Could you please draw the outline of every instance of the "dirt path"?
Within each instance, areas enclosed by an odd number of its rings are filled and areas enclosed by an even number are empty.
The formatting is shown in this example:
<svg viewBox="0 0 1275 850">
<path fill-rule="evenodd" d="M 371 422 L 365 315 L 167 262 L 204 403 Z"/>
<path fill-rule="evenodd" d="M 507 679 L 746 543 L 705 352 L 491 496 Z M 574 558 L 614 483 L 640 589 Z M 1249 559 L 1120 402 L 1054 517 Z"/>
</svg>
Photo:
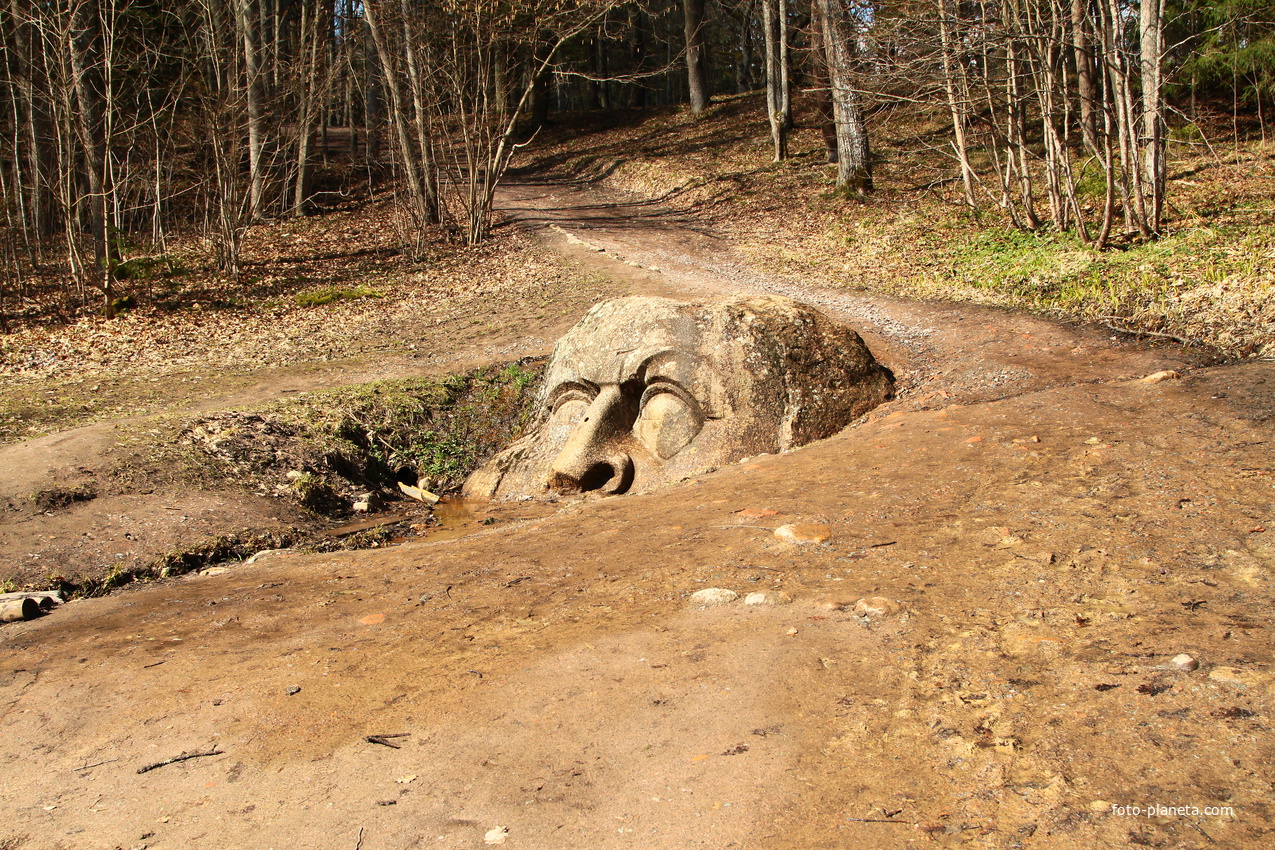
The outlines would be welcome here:
<svg viewBox="0 0 1275 850">
<path fill-rule="evenodd" d="M 766 280 L 737 268 L 728 246 L 685 215 L 639 206 L 637 216 L 580 187 L 519 185 L 508 197 L 525 227 L 541 229 L 579 264 L 642 291 L 705 294 L 767 288 L 801 296 L 850 321 L 903 379 L 903 396 L 839 436 L 782 456 L 757 458 L 661 493 L 577 502 L 544 519 L 499 523 L 465 539 L 356 553 L 274 555 L 216 576 L 195 576 L 81 603 L 0 632 L 0 805 L 9 815 L 0 830 L 9 847 L 84 847 L 543 848 L 1268 846 L 1275 678 L 1269 636 L 1275 554 L 1274 366 L 1193 367 L 1188 356 L 1013 314 L 902 303 Z M 787 594 L 792 604 L 692 608 L 688 594 L 708 587 Z M 776 542 L 772 528 L 798 519 L 830 524 L 828 545 L 792 548 Z M 858 618 L 850 607 L 860 597 L 884 597 L 879 614 Z M 139 774 L 137 770 L 180 753 L 221 751 Z M 1113 811 L 1112 806 L 1188 808 L 1154 816 Z M 1134 379 L 1168 367 L 1184 377 L 1147 384 Z"/>
</svg>

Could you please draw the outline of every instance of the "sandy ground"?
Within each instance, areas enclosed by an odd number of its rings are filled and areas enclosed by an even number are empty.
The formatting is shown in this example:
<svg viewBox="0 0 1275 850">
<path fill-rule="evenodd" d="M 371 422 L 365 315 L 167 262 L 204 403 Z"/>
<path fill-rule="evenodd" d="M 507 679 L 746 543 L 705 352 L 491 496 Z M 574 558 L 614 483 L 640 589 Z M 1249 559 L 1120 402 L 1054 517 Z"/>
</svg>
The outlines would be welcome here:
<svg viewBox="0 0 1275 850">
<path fill-rule="evenodd" d="M 455 848 L 794 848 L 951 846 L 1049 848 L 1270 846 L 1274 679 L 1269 636 L 1275 542 L 1272 446 L 1275 363 L 1205 366 L 1186 353 L 1003 312 L 886 301 L 748 273 L 724 241 L 698 230 L 692 212 L 662 210 L 568 186 L 517 185 L 505 197 L 524 227 L 623 289 L 705 295 L 769 289 L 804 298 L 852 324 L 901 379 L 902 396 L 836 437 L 778 457 L 759 457 L 656 494 L 568 502 L 547 518 L 501 521 L 465 538 L 327 555 L 275 554 L 214 576 L 192 576 L 67 605 L 41 620 L 2 627 L 0 681 L 0 847 Z M 694 607 L 689 594 L 710 587 L 787 595 L 791 604 Z M 826 522 L 833 536 L 824 545 L 786 546 L 771 531 L 787 522 Z M 852 611 L 862 597 L 885 599 L 868 618 Z M 1183 377 L 1150 383 L 1136 379 L 1168 368 Z M 138 773 L 175 755 L 217 752 Z"/>
</svg>

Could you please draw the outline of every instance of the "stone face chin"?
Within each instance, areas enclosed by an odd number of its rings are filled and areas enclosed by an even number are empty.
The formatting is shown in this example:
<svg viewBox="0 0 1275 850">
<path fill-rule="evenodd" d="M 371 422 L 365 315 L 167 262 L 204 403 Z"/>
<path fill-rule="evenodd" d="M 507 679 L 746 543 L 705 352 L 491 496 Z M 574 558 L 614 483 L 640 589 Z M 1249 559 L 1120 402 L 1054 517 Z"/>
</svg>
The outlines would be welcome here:
<svg viewBox="0 0 1275 850">
<path fill-rule="evenodd" d="M 833 434 L 893 395 L 893 380 L 854 331 L 834 323 L 808 305 L 770 295 L 707 305 L 644 297 L 617 299 L 598 304 L 556 345 L 527 435 L 499 454 L 472 475 L 463 487 L 466 498 L 495 499 L 533 498 L 552 494 L 595 491 L 608 494 L 649 490 L 757 454 L 784 451 Z"/>
</svg>

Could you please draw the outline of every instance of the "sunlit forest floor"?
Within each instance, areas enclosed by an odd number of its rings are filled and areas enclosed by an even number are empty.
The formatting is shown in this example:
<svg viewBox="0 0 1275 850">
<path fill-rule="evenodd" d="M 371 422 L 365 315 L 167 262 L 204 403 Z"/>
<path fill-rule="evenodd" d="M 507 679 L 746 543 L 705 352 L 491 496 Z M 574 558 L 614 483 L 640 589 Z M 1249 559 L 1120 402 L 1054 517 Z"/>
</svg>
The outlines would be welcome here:
<svg viewBox="0 0 1275 850">
<path fill-rule="evenodd" d="M 1091 251 L 1075 234 L 1014 229 L 990 198 L 997 180 L 982 155 L 981 213 L 976 217 L 963 204 L 958 165 L 948 144 L 947 116 L 932 117 L 905 106 L 871 115 L 876 192 L 868 202 L 850 201 L 833 193 L 836 166 L 825 163 L 823 140 L 810 109 L 799 110 L 788 161 L 775 164 L 759 95 L 722 99 L 698 121 L 685 112 L 600 114 L 592 126 L 564 125 L 531 163 L 531 168 L 589 177 L 615 188 L 696 207 L 707 223 L 733 236 L 737 253 L 762 268 L 837 286 L 914 297 L 1006 306 L 1062 317 L 1072 317 L 1211 349 L 1224 357 L 1275 356 L 1275 144 L 1263 139 L 1256 121 L 1233 123 L 1231 114 L 1201 113 L 1199 124 L 1179 122 L 1172 133 L 1165 233 L 1155 242 L 1123 234 L 1104 252 Z M 1084 208 L 1096 218 L 1105 190 L 1100 171 L 1091 159 L 1075 163 Z M 1037 207 L 1044 216 L 1048 203 L 1038 197 Z"/>
<path fill-rule="evenodd" d="M 866 203 L 839 197 L 809 105 L 800 103 L 787 162 L 773 163 L 759 94 L 722 98 L 699 120 L 677 110 L 620 111 L 556 117 L 516 164 L 514 178 L 575 180 L 676 206 L 728 241 L 731 262 L 821 286 L 1008 307 L 1082 320 L 1152 338 L 1178 341 L 1226 359 L 1275 355 L 1275 148 L 1252 127 L 1220 114 L 1174 129 L 1165 236 L 1155 242 L 1120 236 L 1112 249 L 1096 253 L 1071 234 L 1010 228 L 987 196 L 977 218 L 962 204 L 956 163 L 945 146 L 942 120 L 901 108 L 873 115 L 876 194 Z M 474 344 L 531 323 L 554 324 L 604 293 L 605 285 L 568 270 L 516 228 L 498 226 L 492 241 L 473 250 L 439 239 L 423 253 L 406 251 L 390 174 L 383 174 L 371 194 L 367 174 L 332 166 L 336 203 L 318 215 L 256 224 L 247 234 L 242 276 L 234 280 L 215 273 L 206 241 L 189 234 L 171 236 L 164 249 L 138 244 L 125 250 L 129 278 L 118 283 L 126 309 L 112 322 L 98 318 L 91 307 L 76 317 L 52 306 L 66 283 L 55 275 L 28 280 L 21 301 L 10 291 L 4 306 L 12 332 L 0 335 L 0 441 L 11 441 L 93 419 L 156 411 L 148 384 L 164 380 L 191 385 L 180 401 L 193 402 L 251 384 L 259 371 L 303 362 L 338 363 L 369 356 L 426 358 L 433 338 L 471 337 Z M 1093 162 L 1076 164 L 1092 206 L 1100 205 L 1103 188 Z M 210 359 L 231 367 L 217 379 L 192 374 Z"/>
</svg>

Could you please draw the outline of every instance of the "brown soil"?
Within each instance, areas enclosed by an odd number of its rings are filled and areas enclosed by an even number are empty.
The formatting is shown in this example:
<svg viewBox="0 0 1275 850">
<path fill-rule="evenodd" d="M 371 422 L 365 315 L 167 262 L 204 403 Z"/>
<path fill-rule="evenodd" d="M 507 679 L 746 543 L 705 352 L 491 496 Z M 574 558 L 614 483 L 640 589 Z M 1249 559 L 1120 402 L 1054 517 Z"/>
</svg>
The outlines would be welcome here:
<svg viewBox="0 0 1275 850">
<path fill-rule="evenodd" d="M 448 847 L 711 848 L 1269 846 L 1274 675 L 1268 631 L 1275 557 L 1271 452 L 1275 364 L 1204 365 L 1173 347 L 1151 348 L 1107 333 L 1004 312 L 827 292 L 749 271 L 713 232 L 698 232 L 691 211 L 669 211 L 576 187 L 520 184 L 506 193 L 521 225 L 618 290 L 708 295 L 770 289 L 803 298 L 852 323 L 900 379 L 902 395 L 841 435 L 782 456 L 762 456 L 656 494 L 565 502 L 549 517 L 500 520 L 467 537 L 360 552 L 273 555 L 215 576 L 190 576 L 65 606 L 41 620 L 3 627 L 0 679 L 2 840 L 10 847 Z M 708 587 L 789 593 L 792 605 L 691 608 L 688 595 Z M 829 524 L 828 544 L 790 547 L 773 538 L 777 525 L 804 520 Z M 863 620 L 842 604 L 880 595 L 900 610 Z M 1198 808 L 1157 816 L 1112 813 L 1112 806 Z M 1180 652 L 1199 660 L 1194 672 L 1167 667 Z M 174 755 L 220 752 L 138 773 Z M 1183 377 L 1148 383 L 1136 379 L 1169 368 Z"/>
</svg>

